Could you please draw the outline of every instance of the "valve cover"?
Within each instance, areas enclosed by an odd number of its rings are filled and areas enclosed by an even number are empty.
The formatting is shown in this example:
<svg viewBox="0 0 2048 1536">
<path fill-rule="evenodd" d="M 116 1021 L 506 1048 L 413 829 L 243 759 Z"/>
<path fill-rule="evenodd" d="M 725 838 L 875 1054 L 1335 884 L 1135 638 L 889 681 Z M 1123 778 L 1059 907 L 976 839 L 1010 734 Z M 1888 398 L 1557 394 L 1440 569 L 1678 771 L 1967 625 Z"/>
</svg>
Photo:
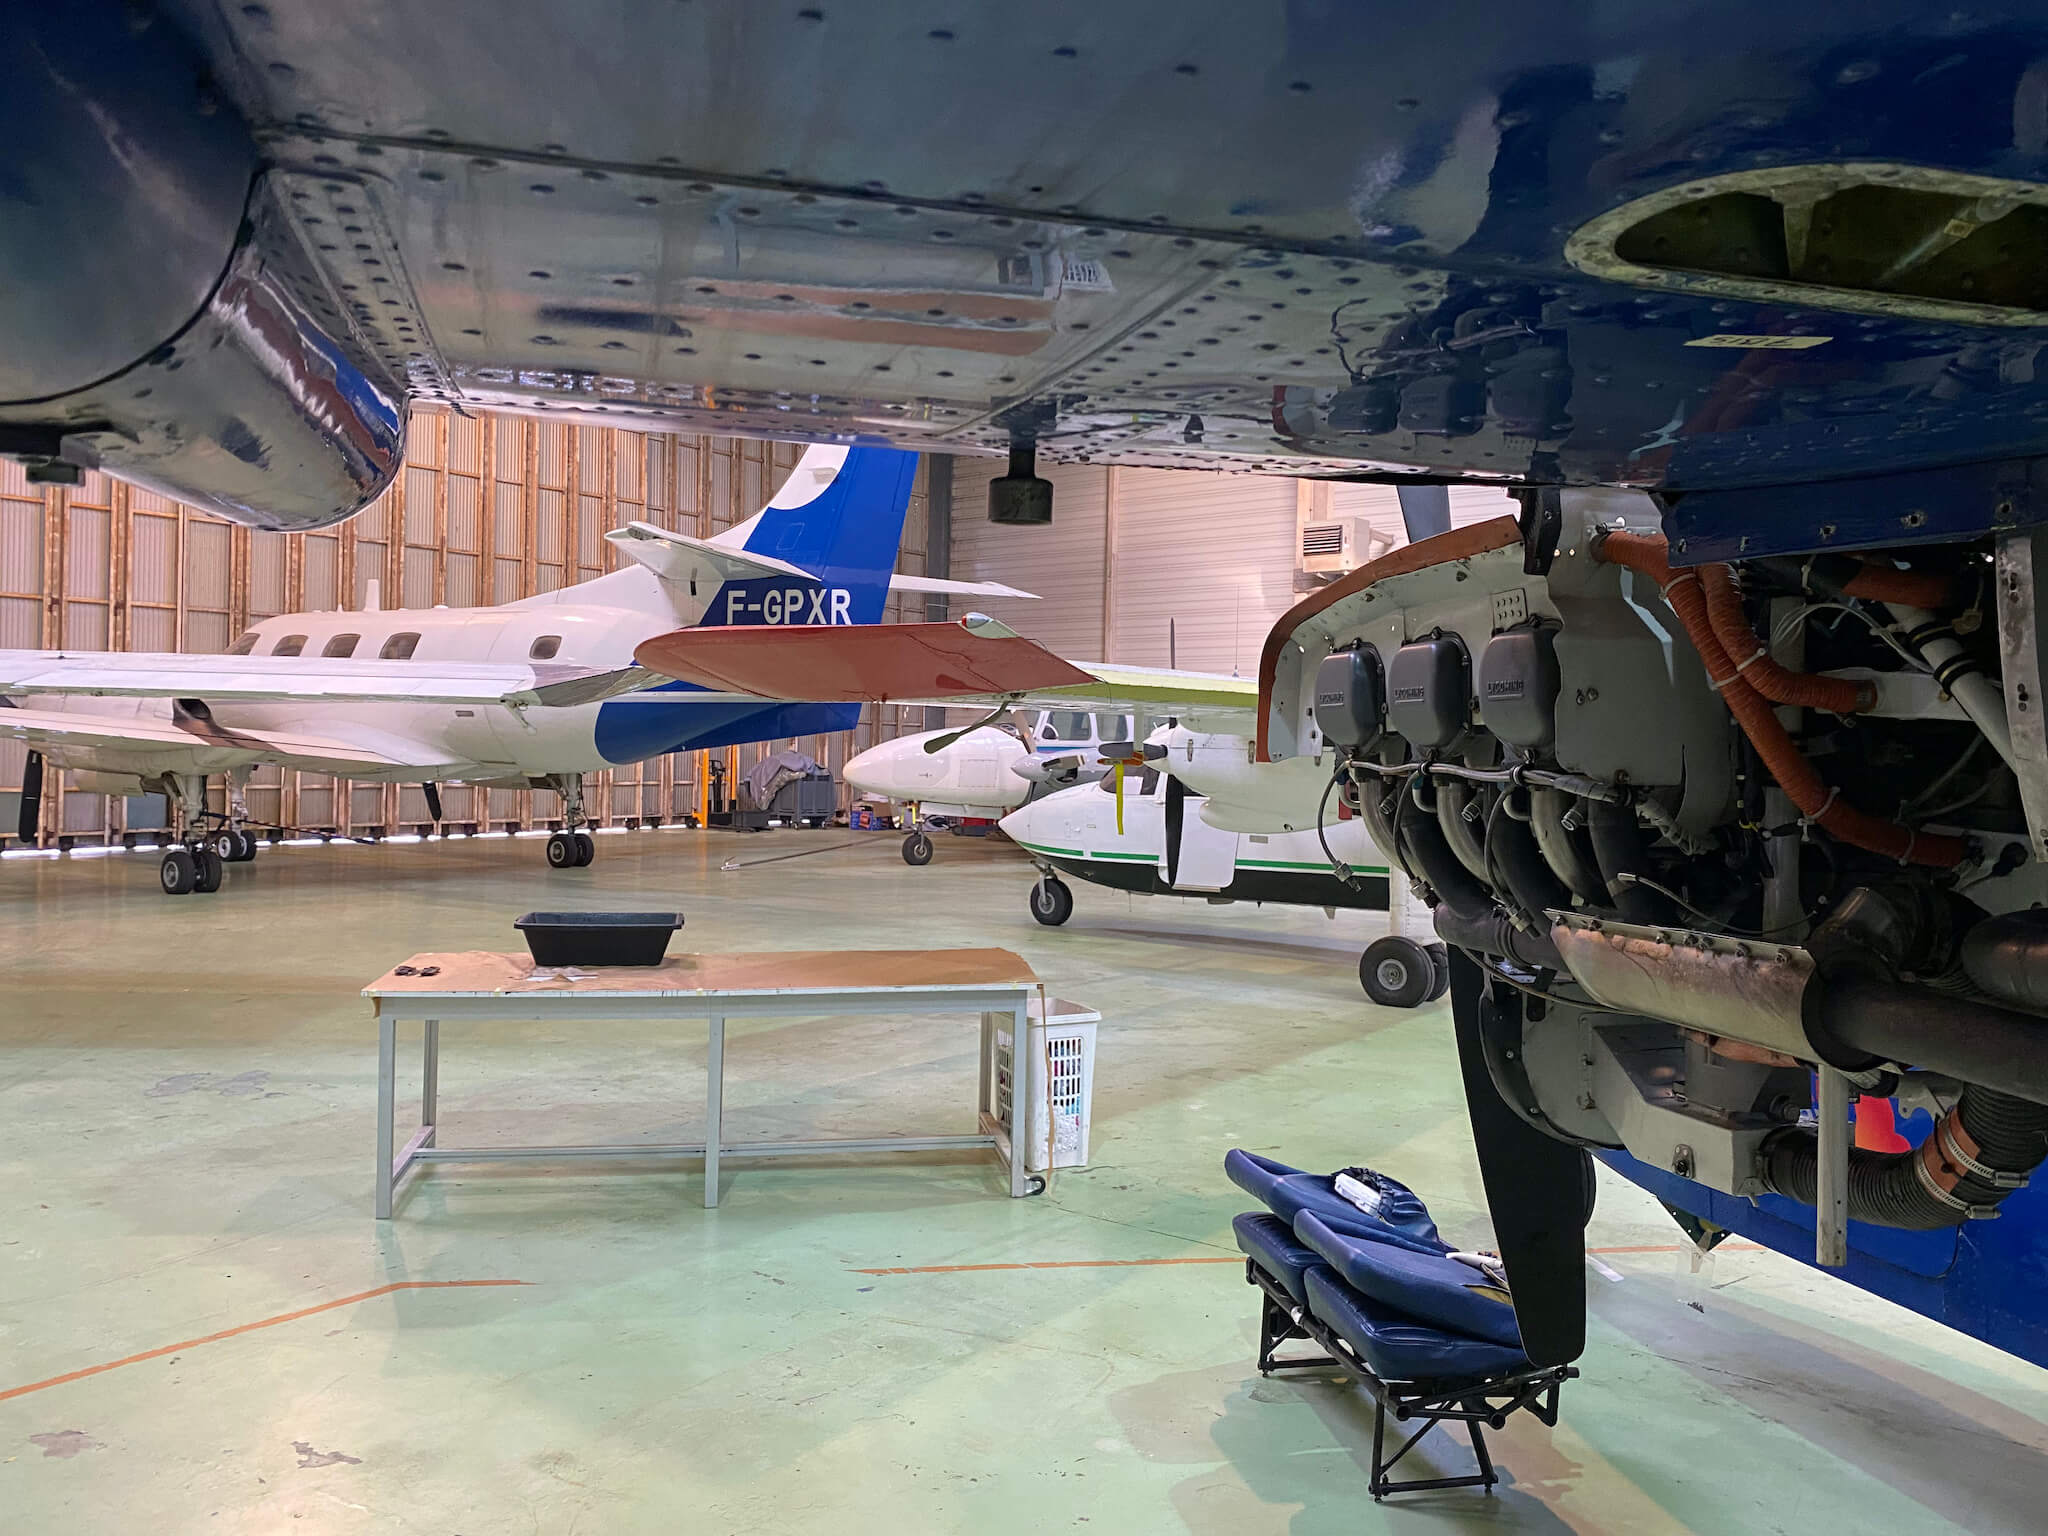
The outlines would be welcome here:
<svg viewBox="0 0 2048 1536">
<path fill-rule="evenodd" d="M 1464 642 L 1456 635 L 1439 635 L 1402 646 L 1395 654 L 1388 668 L 1388 724 L 1420 750 L 1448 748 L 1470 725 L 1470 658 Z"/>
</svg>

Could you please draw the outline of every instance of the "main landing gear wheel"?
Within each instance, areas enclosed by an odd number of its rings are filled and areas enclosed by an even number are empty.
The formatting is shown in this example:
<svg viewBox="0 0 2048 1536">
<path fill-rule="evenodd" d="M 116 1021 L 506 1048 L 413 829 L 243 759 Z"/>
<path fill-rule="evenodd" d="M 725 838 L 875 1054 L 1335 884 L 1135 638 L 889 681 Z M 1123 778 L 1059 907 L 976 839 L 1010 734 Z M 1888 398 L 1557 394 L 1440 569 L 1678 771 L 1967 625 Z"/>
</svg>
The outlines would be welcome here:
<svg viewBox="0 0 2048 1536">
<path fill-rule="evenodd" d="M 1366 948 L 1360 963 L 1360 980 L 1369 998 L 1380 1006 L 1406 1009 L 1417 1007 L 1439 994 L 1440 981 L 1448 983 L 1448 960 L 1440 962 L 1428 946 L 1406 936 L 1392 935 L 1377 940 Z"/>
<path fill-rule="evenodd" d="M 914 867 L 928 865 L 932 858 L 934 850 L 931 840 L 924 832 L 912 832 L 903 842 L 901 851 L 904 862 Z"/>
<path fill-rule="evenodd" d="M 573 834 L 558 831 L 550 835 L 546 847 L 546 858 L 551 868 L 560 869 L 579 867 L 584 861 L 580 847 Z"/>
<path fill-rule="evenodd" d="M 1031 914 L 1041 925 L 1058 926 L 1063 924 L 1070 918 L 1073 908 L 1073 897 L 1070 888 L 1053 876 L 1047 875 L 1033 886 L 1029 902 Z"/>
<path fill-rule="evenodd" d="M 213 893 L 219 889 L 223 876 L 223 860 L 210 848 L 201 847 L 193 852 L 192 857 L 195 867 L 194 890 L 199 893 Z"/>
<path fill-rule="evenodd" d="M 578 831 L 573 834 L 577 853 L 576 864 L 580 867 L 587 867 L 594 861 L 595 851 L 594 839 L 587 833 Z"/>
<path fill-rule="evenodd" d="M 242 829 L 224 829 L 214 835 L 211 846 L 213 852 L 223 863 L 254 861 L 258 845 L 254 835 Z"/>
<path fill-rule="evenodd" d="M 196 887 L 197 870 L 193 855 L 184 849 L 176 849 L 165 854 L 160 867 L 160 878 L 163 892 L 168 895 L 182 895 L 191 893 Z"/>
</svg>

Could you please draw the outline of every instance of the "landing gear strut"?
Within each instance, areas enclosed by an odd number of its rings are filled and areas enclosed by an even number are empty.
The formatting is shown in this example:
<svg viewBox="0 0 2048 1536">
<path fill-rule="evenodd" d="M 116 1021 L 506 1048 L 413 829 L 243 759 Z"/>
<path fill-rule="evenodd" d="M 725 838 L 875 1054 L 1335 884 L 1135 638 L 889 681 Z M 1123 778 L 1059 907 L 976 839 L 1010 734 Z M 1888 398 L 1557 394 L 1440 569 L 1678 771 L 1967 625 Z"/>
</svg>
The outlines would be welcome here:
<svg viewBox="0 0 2048 1536">
<path fill-rule="evenodd" d="M 578 829 L 577 824 L 584 819 L 583 776 L 578 774 L 550 775 L 543 786 L 555 789 L 563 801 L 565 829 L 552 833 L 547 842 L 546 857 L 551 868 L 563 869 L 589 866 L 594 861 L 595 843 L 588 833 Z"/>
<path fill-rule="evenodd" d="M 222 880 L 223 855 L 216 850 L 215 841 L 202 830 L 207 812 L 205 775 L 179 774 L 165 777 L 167 796 L 175 808 L 178 825 L 177 839 L 185 845 L 166 851 L 160 865 L 160 885 L 166 895 L 217 892 Z M 221 837 L 244 838 L 248 835 L 232 828 Z M 253 838 L 249 842 L 253 857 Z"/>
</svg>

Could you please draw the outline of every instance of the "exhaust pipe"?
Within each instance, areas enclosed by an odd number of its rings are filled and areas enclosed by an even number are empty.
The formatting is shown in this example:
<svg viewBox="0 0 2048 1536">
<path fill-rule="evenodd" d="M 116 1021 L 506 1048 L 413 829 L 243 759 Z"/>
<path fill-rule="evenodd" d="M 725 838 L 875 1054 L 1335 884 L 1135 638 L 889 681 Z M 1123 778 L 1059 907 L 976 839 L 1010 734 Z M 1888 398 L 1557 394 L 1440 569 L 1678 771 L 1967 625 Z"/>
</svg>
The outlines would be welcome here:
<svg viewBox="0 0 2048 1536">
<path fill-rule="evenodd" d="M 1864 1071 L 1890 1060 L 1930 1071 L 2048 1106 L 2048 1019 L 1898 980 L 1861 966 L 1831 977 L 1819 973 L 1809 950 L 1796 946 L 1566 915 L 1555 922 L 1550 935 L 1571 976 L 1603 1007 L 1671 1022 L 1849 1072 Z"/>
</svg>

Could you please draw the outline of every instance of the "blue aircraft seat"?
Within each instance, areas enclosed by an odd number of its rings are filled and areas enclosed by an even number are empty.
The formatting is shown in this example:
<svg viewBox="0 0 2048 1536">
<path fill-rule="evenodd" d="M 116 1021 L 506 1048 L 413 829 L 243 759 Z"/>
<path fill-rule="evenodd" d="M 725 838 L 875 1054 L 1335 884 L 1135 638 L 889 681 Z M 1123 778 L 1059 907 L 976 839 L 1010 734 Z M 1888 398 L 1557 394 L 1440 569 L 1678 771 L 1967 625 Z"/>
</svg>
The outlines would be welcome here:
<svg viewBox="0 0 2048 1536">
<path fill-rule="evenodd" d="M 1313 1250 L 1300 1243 L 1287 1223 L 1267 1212 L 1246 1212 L 1233 1219 L 1233 1231 L 1238 1245 L 1257 1268 L 1278 1281 L 1297 1302 L 1307 1303 L 1306 1275 L 1309 1270 L 1325 1267 L 1325 1261 Z"/>
<path fill-rule="evenodd" d="M 1372 1300 L 1349 1287 L 1326 1266 L 1315 1266 L 1304 1272 L 1308 1304 L 1314 1315 L 1354 1347 L 1360 1359 L 1385 1382 L 1419 1381 L 1477 1383 L 1523 1374 L 1535 1369 L 1520 1350 L 1432 1326 Z"/>
<path fill-rule="evenodd" d="M 1314 1174 L 1241 1149 L 1233 1149 L 1225 1156 L 1225 1175 L 1290 1226 L 1302 1211 L 1310 1211 L 1349 1230 L 1369 1231 L 1386 1241 L 1424 1253 L 1441 1255 L 1449 1251 L 1421 1199 L 1403 1184 L 1377 1172 L 1373 1176 L 1383 1197 L 1380 1214 L 1372 1217 L 1334 1191 L 1334 1175 Z"/>
<path fill-rule="evenodd" d="M 1348 1286 L 1371 1302 L 1425 1324 L 1520 1352 L 1520 1336 L 1511 1297 L 1479 1269 L 1442 1254 L 1424 1254 L 1377 1239 L 1339 1231 L 1310 1210 L 1296 1216 L 1294 1236 L 1319 1254 Z"/>
<path fill-rule="evenodd" d="M 1397 1491 L 1492 1486 L 1499 1480 L 1483 1433 L 1523 1410 L 1554 1427 L 1562 1384 L 1579 1373 L 1569 1364 L 1537 1368 L 1521 1348 L 1512 1301 L 1481 1269 L 1450 1257 L 1421 1200 L 1396 1182 L 1372 1175 L 1385 1200 L 1383 1220 L 1371 1217 L 1334 1193 L 1332 1177 L 1310 1174 L 1256 1154 L 1234 1149 L 1225 1159 L 1228 1176 L 1269 1208 L 1236 1216 L 1232 1232 L 1247 1258 L 1246 1279 L 1262 1294 L 1257 1369 L 1340 1367 L 1360 1382 L 1375 1403 L 1370 1491 L 1375 1500 Z M 1392 1469 L 1434 1427 L 1447 1421 L 1466 1424 L 1478 1470 L 1472 1474 L 1392 1480 Z M 1389 1416 L 1418 1426 L 1390 1454 L 1384 1431 Z M 1320 1344 L 1327 1354 L 1276 1358 L 1278 1347 L 1296 1339 Z"/>
</svg>

